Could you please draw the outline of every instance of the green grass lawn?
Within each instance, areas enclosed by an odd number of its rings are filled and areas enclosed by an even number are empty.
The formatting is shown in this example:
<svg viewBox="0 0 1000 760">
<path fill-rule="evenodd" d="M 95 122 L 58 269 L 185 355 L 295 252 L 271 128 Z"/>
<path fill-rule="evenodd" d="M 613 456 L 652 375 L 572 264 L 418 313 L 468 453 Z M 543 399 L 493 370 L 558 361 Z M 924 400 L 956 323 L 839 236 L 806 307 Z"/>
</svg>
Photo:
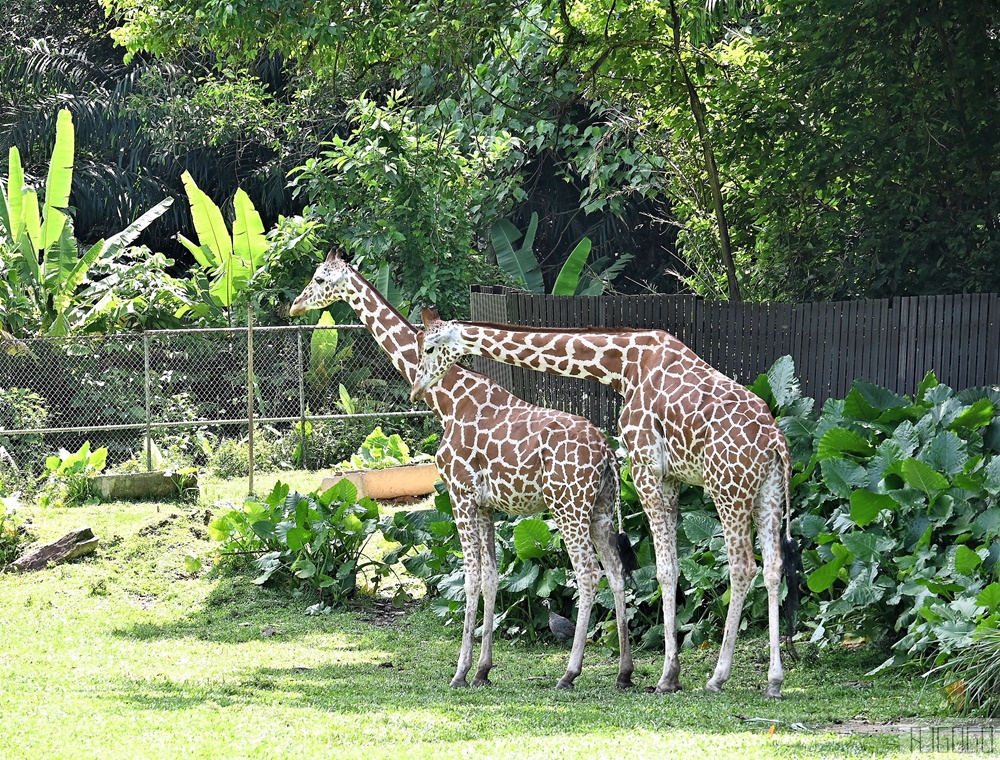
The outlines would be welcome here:
<svg viewBox="0 0 1000 760">
<path fill-rule="evenodd" d="M 637 651 L 637 690 L 616 691 L 617 660 L 592 647 L 574 692 L 555 691 L 569 652 L 558 646 L 527 646 L 498 641 L 492 687 L 476 690 L 450 690 L 460 636 L 421 604 L 395 616 L 363 599 L 352 610 L 316 617 L 302 614 L 311 601 L 211 570 L 205 524 L 212 504 L 204 503 L 118 504 L 47 510 L 26 506 L 39 539 L 50 540 L 80 525 L 90 525 L 103 542 L 94 556 L 32 574 L 0 576 L 0 759 L 69 758 L 221 758 L 538 757 L 633 758 L 910 757 L 907 740 L 895 734 L 838 734 L 826 729 L 839 721 L 937 724 L 950 720 L 939 692 L 920 681 L 889 674 L 869 682 L 862 674 L 879 660 L 861 653 L 827 652 L 787 667 L 784 701 L 762 699 L 768 657 L 764 640 L 743 638 L 733 676 L 723 695 L 700 691 L 715 664 L 716 648 L 682 652 L 684 692 L 661 697 L 643 691 L 658 679 L 663 653 Z M 185 571 L 184 556 L 190 552 L 206 559 L 205 568 L 194 576 Z M 230 495 L 219 482 L 206 489 L 213 499 L 225 495 L 238 501 L 245 481 Z M 290 480 L 309 490 L 314 475 L 293 474 Z"/>
</svg>

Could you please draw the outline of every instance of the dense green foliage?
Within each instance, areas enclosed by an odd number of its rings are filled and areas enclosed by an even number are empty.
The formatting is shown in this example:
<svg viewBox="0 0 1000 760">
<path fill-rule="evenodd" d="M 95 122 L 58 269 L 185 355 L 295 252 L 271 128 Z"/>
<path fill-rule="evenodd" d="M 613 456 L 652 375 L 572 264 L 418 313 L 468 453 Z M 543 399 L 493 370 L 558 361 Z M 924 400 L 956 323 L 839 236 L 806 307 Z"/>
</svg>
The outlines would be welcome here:
<svg viewBox="0 0 1000 760">
<path fill-rule="evenodd" d="M 250 61 L 264 52 L 286 55 L 290 67 L 337 86 L 348 100 L 368 91 L 371 100 L 393 110 L 403 101 L 389 94 L 402 89 L 408 97 L 398 116 L 415 113 L 433 135 L 443 110 L 461 137 L 461 147 L 498 211 L 472 206 L 488 225 L 507 216 L 522 231 L 538 211 L 542 268 L 549 288 L 561 263 L 584 235 L 594 240 L 598 256 L 637 253 L 627 276 L 669 288 L 668 269 L 702 292 L 759 299 L 876 296 L 996 289 L 997 166 L 1000 159 L 1000 61 L 995 42 L 1000 16 L 995 3 L 884 4 L 833 0 L 690 3 L 673 0 L 603 0 L 597 3 L 480 1 L 444 5 L 422 2 L 336 3 L 301 12 L 297 3 L 109 0 L 108 6 L 124 23 L 114 34 L 128 48 L 168 55 L 184 49 L 211 50 L 231 61 Z M 665 234 L 649 217 L 680 229 L 682 264 L 660 248 L 655 272 L 644 269 L 649 241 L 636 228 Z M 479 165 L 489 143 L 506 134 L 513 149 L 497 163 Z M 486 252 L 488 226 L 479 224 L 477 252 Z M 453 255 L 466 257 L 468 237 L 461 233 Z M 393 198 L 394 181 L 381 177 L 384 198 Z M 457 197 L 445 171 L 443 199 Z M 517 178 L 518 193 L 505 197 L 508 179 Z M 328 180 L 336 183 L 342 173 L 327 165 Z M 420 174 L 399 175 L 402 189 Z M 378 128 L 352 143 L 378 138 Z"/>
<path fill-rule="evenodd" d="M 341 605 L 354 595 L 359 583 L 359 576 L 366 571 L 372 588 L 377 590 L 380 580 L 392 571 L 388 563 L 365 556 L 364 550 L 367 538 L 377 531 L 379 512 L 377 503 L 367 497 L 359 499 L 356 487 L 345 479 L 324 492 L 305 495 L 290 490 L 287 484 L 278 483 L 267 497 L 261 500 L 249 497 L 241 507 L 233 508 L 216 516 L 209 526 L 209 534 L 221 543 L 221 553 L 224 559 L 239 563 L 251 556 L 259 574 L 255 580 L 258 585 L 279 579 L 288 587 L 313 594 L 320 608 L 326 604 Z"/>
</svg>

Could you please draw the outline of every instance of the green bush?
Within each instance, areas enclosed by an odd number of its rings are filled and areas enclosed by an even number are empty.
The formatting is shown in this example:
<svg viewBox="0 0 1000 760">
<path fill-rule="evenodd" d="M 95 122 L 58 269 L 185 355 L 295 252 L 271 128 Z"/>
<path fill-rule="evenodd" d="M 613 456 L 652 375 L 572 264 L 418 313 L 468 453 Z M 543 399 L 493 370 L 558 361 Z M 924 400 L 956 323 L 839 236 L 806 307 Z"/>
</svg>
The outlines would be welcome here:
<svg viewBox="0 0 1000 760">
<path fill-rule="evenodd" d="M 17 559 L 27 541 L 27 537 L 24 524 L 17 513 L 20 506 L 20 500 L 15 496 L 2 496 L 0 507 L 0 569 Z"/>
<path fill-rule="evenodd" d="M 390 573 L 390 563 L 366 557 L 362 551 L 369 536 L 376 532 L 379 514 L 377 504 L 369 498 L 358 499 L 356 488 L 348 480 L 342 480 L 323 493 L 298 494 L 279 482 L 263 501 L 249 497 L 243 505 L 220 514 L 209 525 L 210 537 L 222 542 L 221 553 L 224 560 L 237 564 L 248 556 L 258 555 L 254 562 L 259 574 L 254 583 L 280 582 L 296 590 L 311 593 L 323 604 L 340 605 L 356 593 L 360 573 L 367 572 L 376 590 L 381 579 Z"/>
<path fill-rule="evenodd" d="M 837 642 L 849 637 L 889 643 L 893 654 L 881 667 L 943 660 L 972 643 L 975 631 L 996 627 L 1000 619 L 1000 583 L 996 582 L 1000 553 L 1000 417 L 1000 390 L 992 388 L 971 389 L 957 393 L 927 374 L 913 399 L 858 380 L 844 400 L 829 400 L 818 413 L 801 404 L 781 420 L 795 456 L 794 494 L 795 528 L 804 538 L 803 560 L 812 602 L 808 623 L 814 642 Z"/>
<path fill-rule="evenodd" d="M 108 450 L 103 447 L 91 452 L 89 441 L 85 441 L 79 450 L 73 453 L 61 448 L 57 455 L 49 456 L 45 463 L 46 468 L 45 483 L 38 501 L 41 506 L 67 507 L 83 505 L 93 500 L 90 490 L 89 478 L 103 470 L 107 461 Z"/>
<path fill-rule="evenodd" d="M 17 490 L 29 493 L 33 488 L 33 482 L 41 473 L 42 464 L 48 451 L 43 434 L 29 434 L 12 436 L 0 434 L 0 478 L 9 485 L 8 491 Z M 45 399 L 28 388 L 12 387 L 0 389 L 0 431 L 9 430 L 43 428 L 48 426 L 49 412 Z"/>
</svg>

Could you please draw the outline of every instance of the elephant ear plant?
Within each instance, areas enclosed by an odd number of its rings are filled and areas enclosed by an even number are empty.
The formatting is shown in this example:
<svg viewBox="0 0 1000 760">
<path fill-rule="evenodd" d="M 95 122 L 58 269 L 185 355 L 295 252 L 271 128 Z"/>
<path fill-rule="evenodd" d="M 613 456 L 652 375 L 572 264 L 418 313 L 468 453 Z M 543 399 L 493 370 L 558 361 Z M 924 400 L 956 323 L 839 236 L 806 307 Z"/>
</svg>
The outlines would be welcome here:
<svg viewBox="0 0 1000 760">
<path fill-rule="evenodd" d="M 252 558 L 260 573 L 254 583 L 280 582 L 299 590 L 312 592 L 318 600 L 312 611 L 322 611 L 331 606 L 341 605 L 354 595 L 360 583 L 367 582 L 375 590 L 391 571 L 389 563 L 365 556 L 364 549 L 367 540 L 378 528 L 379 508 L 371 498 L 359 498 L 355 486 L 345 479 L 322 493 L 299 494 L 280 482 L 264 500 L 249 497 L 242 506 L 232 508 L 216 516 L 209 526 L 210 537 L 221 542 L 220 555 L 225 562 L 236 563 Z"/>
</svg>

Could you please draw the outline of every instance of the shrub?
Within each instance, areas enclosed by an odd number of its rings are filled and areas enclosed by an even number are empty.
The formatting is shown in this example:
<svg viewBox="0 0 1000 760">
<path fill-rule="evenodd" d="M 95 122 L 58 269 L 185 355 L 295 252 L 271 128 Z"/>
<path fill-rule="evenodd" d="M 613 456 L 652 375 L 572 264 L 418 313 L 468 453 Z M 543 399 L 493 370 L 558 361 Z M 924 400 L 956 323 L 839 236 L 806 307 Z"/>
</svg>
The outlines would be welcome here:
<svg viewBox="0 0 1000 760">
<path fill-rule="evenodd" d="M 38 503 L 42 506 L 51 506 L 60 507 L 79 506 L 92 500 L 89 484 L 89 478 L 104 469 L 109 451 L 103 447 L 91 452 L 89 442 L 84 442 L 77 452 L 70 452 L 61 448 L 57 454 L 46 458 L 46 481 Z"/>
<path fill-rule="evenodd" d="M 0 477 L 11 483 L 17 482 L 22 490 L 28 490 L 32 480 L 40 475 L 41 465 L 47 452 L 43 434 L 28 434 L 13 436 L 0 434 L 0 448 L 7 456 L 0 456 Z M 46 402 L 41 396 L 27 388 L 12 387 L 0 390 L 0 430 L 11 430 L 41 428 L 47 427 L 49 412 Z"/>
<path fill-rule="evenodd" d="M 15 494 L 10 496 L 3 496 L 0 505 L 0 570 L 20 556 L 23 547 L 27 542 L 26 528 L 17 513 L 20 506 L 19 497 Z"/>
<path fill-rule="evenodd" d="M 376 531 L 379 515 L 377 503 L 368 498 L 358 499 L 356 488 L 346 479 L 324 492 L 301 495 L 279 482 L 264 501 L 249 497 L 240 508 L 229 509 L 215 518 L 209 526 L 210 537 L 222 542 L 221 553 L 223 560 L 238 564 L 240 559 L 252 555 L 259 555 L 253 563 L 260 572 L 254 583 L 281 582 L 298 591 L 312 593 L 322 603 L 341 605 L 354 595 L 358 587 L 359 574 L 367 570 L 376 591 L 381 579 L 391 572 L 389 563 L 365 557 L 363 549 L 368 537 Z"/>
<path fill-rule="evenodd" d="M 985 388 L 955 392 L 928 373 L 913 399 L 858 380 L 844 400 L 828 400 L 818 413 L 798 399 L 780 421 L 792 447 L 796 472 L 792 480 L 796 530 L 804 537 L 803 561 L 812 598 L 808 623 L 814 642 L 838 642 L 848 638 L 876 641 L 885 639 L 893 654 L 881 667 L 946 659 L 972 642 L 977 629 L 995 628 L 1000 620 L 1000 583 L 996 582 L 1000 549 L 1000 456 L 1000 420 L 996 419 L 1000 390 Z M 767 387 L 757 389 L 767 399 Z"/>
</svg>

